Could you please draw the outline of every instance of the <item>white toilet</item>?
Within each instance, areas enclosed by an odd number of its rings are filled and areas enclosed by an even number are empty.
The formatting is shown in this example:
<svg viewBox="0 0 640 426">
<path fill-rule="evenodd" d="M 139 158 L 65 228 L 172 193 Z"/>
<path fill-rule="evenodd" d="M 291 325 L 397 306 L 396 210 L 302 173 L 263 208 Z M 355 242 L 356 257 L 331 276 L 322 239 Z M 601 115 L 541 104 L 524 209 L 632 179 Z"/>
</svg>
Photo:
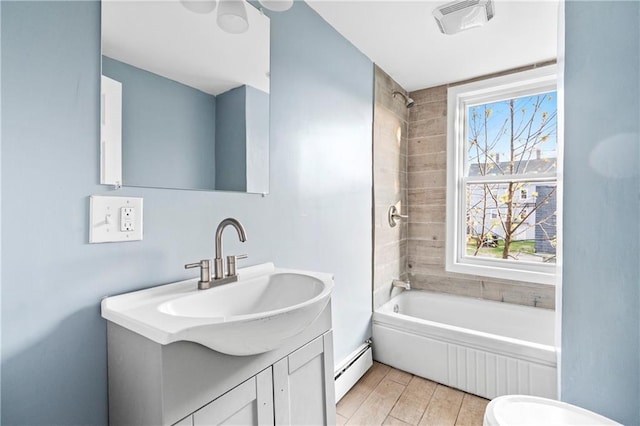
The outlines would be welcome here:
<svg viewBox="0 0 640 426">
<path fill-rule="evenodd" d="M 529 425 L 533 426 L 548 425 L 617 425 L 621 426 L 619 423 L 595 413 L 564 402 L 539 397 L 520 395 L 507 395 L 493 399 L 487 406 L 484 417 L 483 426 L 506 426 Z"/>
</svg>

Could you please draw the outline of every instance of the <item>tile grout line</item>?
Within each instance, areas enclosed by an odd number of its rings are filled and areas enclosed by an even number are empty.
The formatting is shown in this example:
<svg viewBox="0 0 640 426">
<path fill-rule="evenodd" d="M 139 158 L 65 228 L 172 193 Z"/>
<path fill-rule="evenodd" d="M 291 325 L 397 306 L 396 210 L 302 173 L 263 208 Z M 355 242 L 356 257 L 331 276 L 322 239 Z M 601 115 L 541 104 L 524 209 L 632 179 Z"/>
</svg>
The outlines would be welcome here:
<svg viewBox="0 0 640 426">
<path fill-rule="evenodd" d="M 403 385 L 403 389 L 402 391 L 387 414 L 386 418 L 387 417 L 394 417 L 390 415 L 392 414 L 391 413 L 398 403 L 401 397 L 404 393 L 406 391 L 407 385 Z M 391 379 L 388 379 L 396 383 L 400 384 L 402 384 Z"/>
<path fill-rule="evenodd" d="M 433 390 L 426 405 L 424 410 L 417 424 L 419 426 L 422 421 L 428 410 L 436 390 L 439 385 L 435 381 L 436 385 Z"/>
<path fill-rule="evenodd" d="M 462 406 L 467 394 L 465 392 L 463 396 L 463 397 L 460 403 L 460 406 L 459 406 L 455 421 L 454 422 L 454 426 L 457 424 L 458 420 L 459 417 L 462 410 Z"/>
<path fill-rule="evenodd" d="M 388 413 L 386 414 L 385 419 L 389 417 L 391 413 L 397 404 L 401 396 L 404 392 L 406 389 L 406 385 L 403 385 L 403 390 L 395 401 Z M 383 377 L 383 381 L 387 377 L 392 370 L 393 367 L 389 366 L 390 367 L 391 367 L 387 372 L 387 374 Z M 389 380 L 395 383 L 402 384 L 398 382 L 397 382 L 390 378 L 389 379 Z M 384 424 L 384 419 L 383 422 Z"/>
</svg>

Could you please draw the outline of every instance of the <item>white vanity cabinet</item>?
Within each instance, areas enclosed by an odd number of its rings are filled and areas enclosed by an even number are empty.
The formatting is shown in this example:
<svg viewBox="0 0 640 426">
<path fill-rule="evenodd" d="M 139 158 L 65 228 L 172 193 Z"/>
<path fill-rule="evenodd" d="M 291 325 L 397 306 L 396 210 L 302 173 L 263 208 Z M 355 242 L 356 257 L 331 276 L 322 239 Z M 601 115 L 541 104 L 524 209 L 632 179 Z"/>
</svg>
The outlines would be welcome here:
<svg viewBox="0 0 640 426">
<path fill-rule="evenodd" d="M 335 403 L 333 381 L 332 348 L 332 336 L 330 332 L 315 339 L 218 398 L 176 424 L 175 426 L 245 425 L 335 425 Z"/>
<path fill-rule="evenodd" d="M 278 349 L 252 356 L 233 356 L 220 353 L 193 342 L 177 342 L 167 345 L 161 345 L 109 321 L 108 323 L 109 424 L 114 425 L 195 426 L 214 425 L 334 425 L 336 420 L 333 369 L 333 350 L 331 326 L 331 304 L 329 303 L 312 325 Z"/>
</svg>

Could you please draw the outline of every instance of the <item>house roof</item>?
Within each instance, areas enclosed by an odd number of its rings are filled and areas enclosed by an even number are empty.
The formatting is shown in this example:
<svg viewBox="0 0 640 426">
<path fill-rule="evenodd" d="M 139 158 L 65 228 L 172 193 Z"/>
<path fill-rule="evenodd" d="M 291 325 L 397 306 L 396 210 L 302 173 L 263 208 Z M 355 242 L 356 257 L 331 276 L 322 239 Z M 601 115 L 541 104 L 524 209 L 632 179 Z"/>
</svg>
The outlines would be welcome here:
<svg viewBox="0 0 640 426">
<path fill-rule="evenodd" d="M 557 163 L 557 158 L 537 158 L 524 161 L 515 161 L 516 174 L 531 173 L 551 173 L 556 171 Z M 492 162 L 482 163 L 472 163 L 469 167 L 469 176 L 492 175 L 497 176 L 508 173 L 501 172 L 501 170 L 506 171 L 510 168 L 510 161 Z M 485 174 L 481 172 L 486 170 Z M 488 166 L 488 170 L 484 169 Z"/>
</svg>

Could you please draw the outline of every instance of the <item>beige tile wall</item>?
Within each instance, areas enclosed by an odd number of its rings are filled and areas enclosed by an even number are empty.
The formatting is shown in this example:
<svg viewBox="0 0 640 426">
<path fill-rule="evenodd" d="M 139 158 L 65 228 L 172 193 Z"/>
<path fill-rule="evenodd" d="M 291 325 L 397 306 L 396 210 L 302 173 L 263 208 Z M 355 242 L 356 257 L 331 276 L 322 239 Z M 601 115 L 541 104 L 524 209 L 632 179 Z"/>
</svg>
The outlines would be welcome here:
<svg viewBox="0 0 640 426">
<path fill-rule="evenodd" d="M 407 279 L 407 224 L 403 223 L 393 228 L 389 226 L 387 217 L 389 207 L 400 201 L 404 211 L 407 201 L 406 178 L 407 164 L 407 136 L 409 112 L 401 99 L 392 97 L 393 91 L 407 92 L 390 77 L 376 66 L 375 75 L 375 95 L 373 145 L 374 219 L 374 269 L 373 274 L 374 308 L 386 302 L 392 295 L 391 280 L 396 279 Z"/>
<path fill-rule="evenodd" d="M 409 219 L 407 242 L 407 269 L 409 278 L 414 288 L 548 308 L 555 308 L 555 289 L 551 286 L 486 278 L 475 276 L 445 272 L 446 183 L 446 167 L 447 85 L 411 92 L 410 96 L 415 100 L 415 106 L 409 110 L 409 134 L 407 150 L 407 195 Z M 531 67 L 525 67 L 511 72 L 522 70 Z"/>
</svg>

